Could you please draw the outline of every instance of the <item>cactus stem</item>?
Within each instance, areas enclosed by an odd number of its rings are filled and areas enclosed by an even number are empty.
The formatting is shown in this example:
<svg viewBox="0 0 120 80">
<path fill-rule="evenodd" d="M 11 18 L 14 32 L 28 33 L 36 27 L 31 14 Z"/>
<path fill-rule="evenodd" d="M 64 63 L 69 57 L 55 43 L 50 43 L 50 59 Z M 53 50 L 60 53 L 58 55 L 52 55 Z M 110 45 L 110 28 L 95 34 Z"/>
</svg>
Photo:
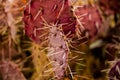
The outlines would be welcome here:
<svg viewBox="0 0 120 80">
<path fill-rule="evenodd" d="M 36 19 L 42 11 L 42 7 L 37 13 L 34 18 L 35 21 Z"/>
<path fill-rule="evenodd" d="M 64 8 L 64 5 L 65 1 L 63 0 L 63 3 L 61 8 L 57 16 L 57 20 L 59 18 Z"/>
<path fill-rule="evenodd" d="M 70 72 L 72 79 L 74 78 L 73 75 L 73 74 L 71 70 L 69 65 L 68 64 L 68 68 Z"/>
<path fill-rule="evenodd" d="M 40 38 L 45 36 L 49 33 L 45 33 L 41 35 L 37 38 Z"/>
<path fill-rule="evenodd" d="M 57 79 L 61 79 L 64 75 L 65 70 L 67 66 L 67 62 L 68 60 L 67 59 L 69 51 L 68 45 L 67 44 L 66 39 L 63 33 L 62 32 L 61 26 L 57 27 L 56 25 L 58 24 L 54 25 L 53 26 L 50 30 L 49 39 L 49 44 L 48 55 L 47 55 L 49 60 L 53 62 L 53 65 L 52 63 L 54 70 L 55 76 Z M 57 43 L 55 42 L 58 41 Z M 60 57 L 62 58 L 59 58 Z"/>
</svg>

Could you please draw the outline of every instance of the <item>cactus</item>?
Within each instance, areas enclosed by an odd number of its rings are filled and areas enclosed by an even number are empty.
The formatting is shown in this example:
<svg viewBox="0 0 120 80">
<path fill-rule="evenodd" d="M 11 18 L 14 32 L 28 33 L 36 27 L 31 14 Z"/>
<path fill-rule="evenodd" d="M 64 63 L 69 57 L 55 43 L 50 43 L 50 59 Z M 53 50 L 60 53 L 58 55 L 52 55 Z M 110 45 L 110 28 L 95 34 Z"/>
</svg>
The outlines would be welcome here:
<svg viewBox="0 0 120 80">
<path fill-rule="evenodd" d="M 57 29 L 57 25 L 53 25 L 50 29 L 49 38 L 48 36 L 49 40 L 49 44 L 48 53 L 47 55 L 50 61 L 50 63 L 51 61 L 54 69 L 55 74 L 55 78 L 60 79 L 64 77 L 66 69 L 68 65 L 67 60 L 68 62 L 68 56 L 69 50 L 67 42 L 65 38 L 65 36 L 62 31 L 62 29 L 61 31 L 58 27 Z"/>
<path fill-rule="evenodd" d="M 22 13 L 18 12 L 23 8 L 20 8 L 24 5 L 19 1 L 21 0 L 0 0 L 0 38 L 1 36 L 0 43 L 0 47 L 1 45 L 0 50 L 0 73 L 2 80 L 26 80 L 26 79 L 23 74 L 20 70 L 22 69 L 18 68 L 18 64 L 15 64 L 12 60 L 12 58 L 19 54 L 21 51 L 20 45 L 19 43 L 20 35 L 17 33 L 21 30 L 18 29 L 21 27 L 21 24 L 18 24 L 21 22 L 22 18 Z"/>
<path fill-rule="evenodd" d="M 76 22 L 74 18 L 71 9 L 70 11 L 70 6 L 68 4 L 68 0 L 31 0 L 30 4 L 28 5 L 27 6 L 24 12 L 24 17 L 23 19 L 25 23 L 25 31 L 28 36 L 34 41 L 38 43 L 40 43 L 45 40 L 44 37 L 48 34 L 42 34 L 48 32 L 47 28 L 43 28 L 48 24 L 52 24 L 50 23 L 56 24 L 54 23 L 63 24 L 62 28 L 65 34 L 72 33 L 70 34 L 74 34 L 75 32 L 75 26 Z M 41 38 L 40 35 L 43 35 Z"/>
<path fill-rule="evenodd" d="M 10 61 L 1 61 L 0 64 L 0 72 L 2 76 L 2 80 L 26 80 L 26 79 L 16 64 Z"/>
<path fill-rule="evenodd" d="M 52 75 L 53 71 L 47 72 L 47 70 L 48 70 L 52 67 L 50 65 L 52 64 L 48 65 L 47 65 L 49 62 L 48 58 L 45 53 L 45 51 L 46 49 L 39 46 L 38 44 L 34 43 L 33 43 L 31 47 L 32 47 L 32 59 L 34 66 L 35 70 L 33 75 L 31 79 L 32 80 L 48 80 Z"/>
<path fill-rule="evenodd" d="M 84 32 L 88 32 L 88 34 L 90 38 L 94 38 L 96 36 L 96 32 L 97 34 L 100 28 L 102 23 L 102 19 L 100 14 L 97 8 L 96 7 L 88 6 L 90 5 L 85 5 L 83 6 L 79 6 L 75 7 L 74 11 L 75 17 L 76 15 L 77 22 L 78 30 L 80 30 L 81 34 L 80 35 Z"/>
<path fill-rule="evenodd" d="M 0 36 L 2 37 L 0 43 L 4 42 L 2 43 L 4 44 L 0 44 L 2 47 L 2 48 L 7 49 L 9 50 L 5 50 L 5 54 L 4 54 L 5 56 L 3 57 L 6 57 L 10 59 L 10 57 L 11 57 L 17 54 L 17 51 L 16 50 L 17 49 L 20 47 L 19 44 L 20 39 L 19 41 L 20 35 L 17 33 L 20 32 L 20 28 L 23 27 L 21 24 L 18 23 L 21 23 L 22 19 L 22 11 L 21 13 L 19 12 L 23 7 L 22 8 L 23 4 L 19 2 L 22 2 L 18 0 L 14 1 L 15 0 L 0 0 Z M 16 49 L 14 48 L 16 45 L 16 48 Z"/>
<path fill-rule="evenodd" d="M 69 5 L 68 4 L 68 0 L 35 0 L 31 0 L 29 5 L 26 8 L 24 12 L 24 13 L 25 31 L 28 36 L 35 42 L 40 44 L 40 46 L 44 46 L 45 43 L 45 47 L 46 46 L 49 46 L 48 50 L 48 55 L 50 59 L 50 63 L 52 61 L 55 63 L 52 63 L 54 69 L 55 75 L 55 76 L 57 79 L 61 79 L 64 76 L 67 65 L 67 59 L 68 53 L 69 53 L 67 44 L 65 40 L 64 39 L 63 35 L 67 35 L 65 36 L 70 37 L 74 35 L 75 33 L 75 27 L 76 21 L 74 17 L 73 16 L 72 10 L 71 10 Z M 56 29 L 57 27 L 59 28 L 58 24 L 59 25 L 61 25 L 63 32 Z M 55 40 L 58 40 L 63 41 L 57 44 L 57 41 L 54 45 L 54 42 Z M 53 48 L 54 50 L 54 48 L 57 50 L 51 52 L 50 50 Z M 52 25 L 50 24 L 57 24 L 57 25 L 57 26 Z M 47 42 L 49 44 L 47 45 L 46 44 Z M 58 58 L 61 57 L 62 59 Z M 52 36 L 55 35 L 57 36 Z M 54 41 L 52 41 L 53 39 Z M 58 49 L 56 49 L 57 47 Z M 61 51 L 62 49 L 62 53 Z M 50 5 L 47 5 L 48 4 Z M 57 53 L 59 54 L 56 54 Z"/>
<path fill-rule="evenodd" d="M 109 80 L 119 80 L 120 78 L 120 61 L 119 60 L 117 61 L 116 62 L 111 68 L 108 74 L 109 76 Z"/>
<path fill-rule="evenodd" d="M 108 74 L 109 80 L 119 80 L 120 78 L 120 62 L 119 58 L 120 58 L 119 54 L 120 50 L 120 38 L 119 40 L 120 36 L 120 32 L 119 34 L 120 28 L 120 23 L 118 23 L 115 27 L 110 29 L 109 32 L 108 36 L 106 37 L 109 39 L 107 45 L 105 46 L 106 48 L 106 59 L 107 61 L 110 65 L 108 72 Z"/>
<path fill-rule="evenodd" d="M 89 6 L 85 6 L 81 8 L 79 6 L 79 8 L 72 11 L 71 7 L 70 2 L 67 1 L 69 0 L 45 0 L 47 1 L 39 0 L 31 0 L 29 4 L 27 5 L 25 10 L 24 13 L 24 17 L 23 19 L 25 23 L 25 31 L 28 36 L 35 42 L 39 44 L 41 45 L 39 46 L 49 46 L 48 50 L 48 55 L 53 55 L 47 58 L 50 58 L 50 62 L 53 61 L 53 62 L 55 61 L 56 62 L 52 64 L 54 69 L 55 69 L 55 77 L 58 77 L 56 78 L 61 79 L 64 75 L 67 63 L 67 58 L 69 51 L 68 50 L 67 43 L 64 39 L 64 37 L 61 37 L 60 33 L 61 34 L 69 38 L 74 38 L 74 37 L 76 33 L 77 29 L 82 32 L 83 31 L 82 28 L 85 28 L 85 31 L 89 31 L 89 35 L 90 37 L 94 37 L 101 25 L 101 20 L 100 15 L 96 8 Z M 54 41 L 57 40 L 57 39 L 62 41 L 59 43 L 57 43 L 53 44 Z M 57 50 L 53 51 L 49 51 L 50 50 L 55 47 L 58 47 L 58 48 Z M 62 24 L 61 29 L 64 32 L 62 32 L 57 29 Z M 63 49 L 64 49 L 68 51 L 68 52 L 62 51 L 64 52 L 61 52 L 59 51 Z M 62 58 L 64 55 L 64 59 L 59 59 L 60 55 Z M 82 24 L 81 26 L 80 22 L 84 22 L 86 24 Z M 67 46 L 64 48 L 59 48 L 62 46 Z M 60 67 L 62 65 L 63 67 L 59 69 L 56 67 Z M 80 28 L 75 28 L 77 27 L 75 26 L 80 26 Z M 83 19 L 81 21 L 80 15 Z M 56 55 L 55 53 L 60 53 Z M 57 63 L 58 65 L 58 66 L 56 65 Z M 92 8 L 92 12 L 91 10 Z M 76 24 L 77 21 L 77 25 Z M 50 5 L 47 5 L 48 4 Z M 85 14 L 87 15 L 84 15 Z M 94 15 L 96 16 L 93 16 Z M 77 17 L 77 20 L 76 19 Z M 92 24 L 89 24 L 90 23 Z M 53 36 L 54 35 L 56 36 Z"/>
<path fill-rule="evenodd" d="M 0 0 L 0 80 L 84 80 L 82 79 L 89 80 L 112 80 L 119 79 L 119 64 L 120 64 L 119 60 L 120 56 L 119 57 L 120 47 L 120 33 L 119 29 L 120 21 L 119 23 L 120 13 L 119 15 L 120 10 L 118 9 L 120 5 L 118 0 L 110 0 L 112 1 L 106 0 Z M 107 64 L 115 61 L 115 63 L 110 66 Z M 103 71 L 109 72 L 105 74 Z M 102 19 L 101 17 L 102 14 Z M 25 29 L 25 34 L 24 32 Z"/>
</svg>

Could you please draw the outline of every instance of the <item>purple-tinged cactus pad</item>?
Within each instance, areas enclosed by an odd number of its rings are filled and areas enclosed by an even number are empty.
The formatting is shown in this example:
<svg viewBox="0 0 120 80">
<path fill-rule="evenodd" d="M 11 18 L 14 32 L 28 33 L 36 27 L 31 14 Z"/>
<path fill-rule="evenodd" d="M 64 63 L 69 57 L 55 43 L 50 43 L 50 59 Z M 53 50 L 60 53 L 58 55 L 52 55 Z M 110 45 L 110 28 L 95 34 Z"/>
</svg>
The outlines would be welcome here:
<svg viewBox="0 0 120 80">
<path fill-rule="evenodd" d="M 26 6 L 26 8 L 24 12 L 24 17 L 23 19 L 25 23 L 25 31 L 28 36 L 34 41 L 38 43 L 40 43 L 46 39 L 43 38 L 47 35 L 44 35 L 44 36 L 40 38 L 39 36 L 40 36 L 44 33 L 48 32 L 46 28 L 45 30 L 45 26 L 48 25 L 57 23 L 59 24 L 63 24 L 63 27 L 62 28 L 65 34 L 68 34 L 70 31 L 72 35 L 73 34 L 75 33 L 75 26 L 76 22 L 75 18 L 74 18 L 70 7 L 68 3 L 68 0 L 31 0 L 30 4 Z M 39 28 L 44 28 L 42 29 Z"/>
<path fill-rule="evenodd" d="M 2 76 L 3 80 L 26 80 L 23 74 L 22 75 L 22 71 L 21 73 L 20 70 L 15 63 L 14 63 L 10 61 L 1 61 L 0 64 L 0 74 L 2 74 Z"/>
<path fill-rule="evenodd" d="M 76 8 L 74 12 L 77 18 L 77 23 L 81 28 L 82 26 L 81 31 L 81 32 L 85 31 L 88 32 L 90 38 L 91 36 L 92 38 L 95 37 L 101 26 L 102 20 L 99 12 L 97 8 L 95 7 L 90 6 L 86 5 L 82 6 L 80 6 Z"/>
<path fill-rule="evenodd" d="M 54 26 L 50 29 L 49 40 L 49 45 L 48 52 L 48 56 L 51 62 L 54 62 L 52 64 L 54 69 L 56 70 L 54 70 L 55 76 L 58 80 L 59 79 L 63 78 L 65 74 L 65 71 L 68 65 L 67 60 L 68 62 L 68 56 L 69 50 L 67 42 L 64 37 L 64 35 L 61 30 L 60 30 L 56 28 L 58 27 Z"/>
</svg>

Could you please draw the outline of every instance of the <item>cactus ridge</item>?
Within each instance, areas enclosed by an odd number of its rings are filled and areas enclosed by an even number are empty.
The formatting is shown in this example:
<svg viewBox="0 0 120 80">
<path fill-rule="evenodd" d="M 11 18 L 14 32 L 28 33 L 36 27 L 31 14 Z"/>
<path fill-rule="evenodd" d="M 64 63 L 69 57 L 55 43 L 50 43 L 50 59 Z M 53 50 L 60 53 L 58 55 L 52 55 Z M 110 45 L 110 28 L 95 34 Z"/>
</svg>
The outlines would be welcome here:
<svg viewBox="0 0 120 80">
<path fill-rule="evenodd" d="M 68 64 L 67 63 L 68 59 L 67 61 L 68 58 L 69 50 L 67 43 L 67 42 L 64 37 L 65 37 L 63 33 L 58 27 L 54 26 L 50 28 L 49 39 L 49 43 L 48 54 L 47 55 L 50 60 L 50 61 L 54 62 L 52 63 L 54 70 L 55 68 L 54 74 L 55 72 L 55 76 L 58 80 L 59 79 L 63 78 L 65 74 L 65 70 L 66 70 Z"/>
</svg>

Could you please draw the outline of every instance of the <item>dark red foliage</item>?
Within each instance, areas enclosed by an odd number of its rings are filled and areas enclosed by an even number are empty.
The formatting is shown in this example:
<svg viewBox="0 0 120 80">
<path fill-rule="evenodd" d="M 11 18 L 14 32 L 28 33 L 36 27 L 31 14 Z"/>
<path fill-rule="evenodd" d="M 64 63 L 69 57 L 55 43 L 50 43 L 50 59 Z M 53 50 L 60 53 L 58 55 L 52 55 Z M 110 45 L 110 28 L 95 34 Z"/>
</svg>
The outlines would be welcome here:
<svg viewBox="0 0 120 80">
<path fill-rule="evenodd" d="M 81 8 L 81 6 L 76 9 L 75 10 L 75 14 L 78 18 L 78 23 L 77 24 L 81 26 L 79 27 L 83 27 L 79 24 L 80 21 L 82 25 L 83 25 L 85 33 L 86 32 L 88 32 L 90 38 L 91 36 L 91 38 L 95 37 L 101 26 L 102 20 L 102 19 L 98 10 L 96 7 L 88 6 L 84 5 L 86 6 L 82 6 Z"/>
<path fill-rule="evenodd" d="M 49 24 L 47 25 L 54 24 L 63 24 L 62 28 L 65 34 L 69 34 L 67 33 L 71 32 L 71 34 L 75 33 L 75 29 L 76 21 L 74 17 L 73 16 L 70 6 L 68 4 L 68 0 L 32 0 L 29 5 L 28 4 L 24 12 L 24 17 L 23 19 L 25 23 L 25 31 L 28 36 L 34 41 L 38 43 L 40 43 L 45 40 L 44 38 L 46 37 L 44 36 L 41 38 L 38 37 L 40 36 L 44 33 L 49 32 L 44 29 L 41 30 L 38 28 L 43 28 L 44 28 L 45 24 Z M 38 31 L 37 29 L 38 29 L 39 29 Z"/>
<path fill-rule="evenodd" d="M 100 6 L 103 11 L 107 14 L 109 15 L 110 14 L 116 13 L 120 12 L 120 8 L 119 10 L 120 6 L 120 0 L 99 0 Z"/>
</svg>

